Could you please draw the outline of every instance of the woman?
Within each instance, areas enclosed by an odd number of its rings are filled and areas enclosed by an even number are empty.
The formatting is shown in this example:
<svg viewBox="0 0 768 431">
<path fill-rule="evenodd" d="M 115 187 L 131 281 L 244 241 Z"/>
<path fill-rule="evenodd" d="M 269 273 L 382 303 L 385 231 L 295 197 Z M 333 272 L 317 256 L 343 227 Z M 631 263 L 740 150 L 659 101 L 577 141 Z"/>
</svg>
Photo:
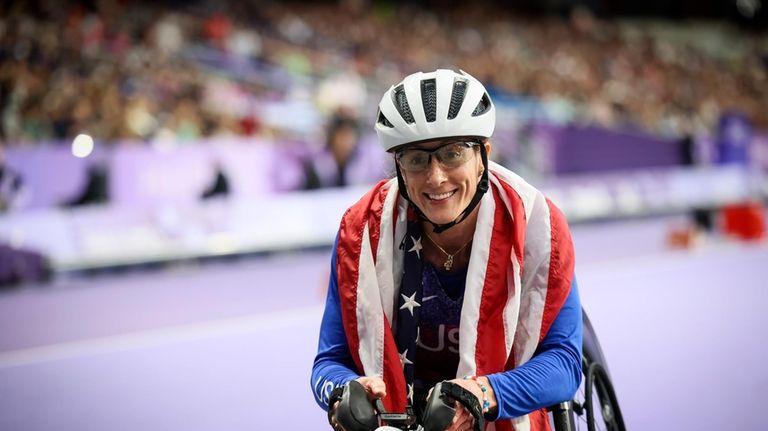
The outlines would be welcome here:
<svg viewBox="0 0 768 431">
<path fill-rule="evenodd" d="M 491 430 L 549 430 L 545 407 L 571 398 L 581 379 L 581 309 L 575 282 L 573 248 L 565 217 L 545 196 L 513 173 L 488 160 L 495 123 L 495 108 L 482 84 L 467 73 L 441 70 L 410 75 L 383 95 L 375 128 L 383 148 L 394 155 L 397 178 L 381 182 L 343 215 L 334 250 L 328 294 L 311 381 L 317 402 L 330 412 L 331 423 L 335 426 L 335 402 L 328 400 L 333 389 L 353 379 L 363 384 L 370 398 L 382 398 L 388 411 L 403 411 L 410 405 L 420 415 L 429 390 L 442 379 L 457 383 L 477 396 Z M 450 431 L 471 429 L 473 417 L 459 404 Z"/>
</svg>

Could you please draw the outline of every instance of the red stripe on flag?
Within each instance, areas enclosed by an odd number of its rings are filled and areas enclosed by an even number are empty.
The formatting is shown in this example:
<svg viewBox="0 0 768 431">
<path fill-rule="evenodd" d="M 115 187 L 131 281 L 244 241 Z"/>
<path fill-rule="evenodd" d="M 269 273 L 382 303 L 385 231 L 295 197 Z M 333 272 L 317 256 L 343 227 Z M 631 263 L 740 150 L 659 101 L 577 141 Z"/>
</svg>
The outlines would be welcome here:
<svg viewBox="0 0 768 431">
<path fill-rule="evenodd" d="M 383 378 L 386 385 L 386 396 L 383 401 L 387 411 L 394 412 L 404 412 L 407 403 L 405 378 L 402 365 L 393 334 L 392 333 L 390 322 L 384 317 L 385 322 L 384 327 L 384 374 Z"/>
<path fill-rule="evenodd" d="M 549 414 L 547 413 L 546 409 L 540 409 L 532 412 L 528 415 L 530 423 L 530 431 L 550 431 L 551 429 L 549 418 Z"/>
<path fill-rule="evenodd" d="M 573 243 L 565 215 L 547 198 L 550 213 L 551 233 L 551 252 L 547 293 L 540 334 L 539 341 L 543 339 L 567 298 L 572 283 L 575 265 Z"/>
<path fill-rule="evenodd" d="M 359 348 L 360 344 L 357 329 L 357 313 L 356 309 L 357 299 L 357 282 L 359 275 L 359 269 L 360 247 L 362 235 L 362 230 L 355 230 L 347 221 L 354 209 L 349 209 L 342 219 L 339 232 L 336 261 L 337 282 L 340 298 L 342 320 L 351 353 L 358 370 L 362 370 L 362 365 L 359 354 Z"/>
</svg>

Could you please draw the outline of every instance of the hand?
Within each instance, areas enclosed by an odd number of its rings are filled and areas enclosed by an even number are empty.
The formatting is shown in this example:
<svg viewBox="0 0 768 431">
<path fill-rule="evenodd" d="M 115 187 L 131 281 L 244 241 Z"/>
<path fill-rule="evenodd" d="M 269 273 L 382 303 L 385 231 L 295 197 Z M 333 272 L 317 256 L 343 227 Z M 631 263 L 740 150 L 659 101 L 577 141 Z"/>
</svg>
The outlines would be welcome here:
<svg viewBox="0 0 768 431">
<path fill-rule="evenodd" d="M 383 380 L 379 377 L 368 377 L 364 376 L 356 379 L 356 381 L 362 385 L 365 389 L 369 400 L 381 399 L 386 396 L 386 386 Z"/>
<path fill-rule="evenodd" d="M 455 401 L 455 414 L 452 422 L 450 426 L 445 431 L 472 431 L 474 426 L 474 418 L 470 412 L 463 405 L 457 401 Z"/>
<path fill-rule="evenodd" d="M 487 396 L 490 403 L 490 411 L 496 408 L 496 404 L 495 394 L 486 376 L 478 377 L 479 383 L 475 381 L 470 379 L 456 379 L 450 380 L 450 382 L 459 385 L 473 394 L 477 397 L 480 406 L 482 407 L 484 397 L 479 382 L 487 388 Z M 471 412 L 456 400 L 455 405 L 456 412 L 452 423 L 445 431 L 469 431 L 473 430 L 474 422 L 474 418 Z"/>
<path fill-rule="evenodd" d="M 363 386 L 366 392 L 368 399 L 372 401 L 386 396 L 386 386 L 382 378 L 376 377 L 368 377 L 365 376 L 354 379 Z M 338 406 L 338 402 L 336 402 L 330 407 L 331 411 L 331 424 L 335 431 L 344 431 L 344 428 L 336 421 L 336 410 Z"/>
</svg>

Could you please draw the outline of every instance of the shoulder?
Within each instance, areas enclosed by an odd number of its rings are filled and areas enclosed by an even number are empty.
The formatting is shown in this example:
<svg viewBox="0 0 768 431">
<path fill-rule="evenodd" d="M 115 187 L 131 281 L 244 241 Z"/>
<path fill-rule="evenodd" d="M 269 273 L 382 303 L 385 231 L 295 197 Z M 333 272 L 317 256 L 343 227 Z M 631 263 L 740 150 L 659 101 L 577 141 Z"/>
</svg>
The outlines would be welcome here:
<svg viewBox="0 0 768 431">
<path fill-rule="evenodd" d="M 512 207 L 518 206 L 518 213 L 524 214 L 525 222 L 525 243 L 527 249 L 539 247 L 544 247 L 542 251 L 561 250 L 572 250 L 572 240 L 566 216 L 544 193 L 513 172 L 497 164 L 491 163 L 491 171 L 495 179 L 507 193 Z M 566 252 L 565 256 L 572 255 L 572 252 Z"/>
<path fill-rule="evenodd" d="M 560 225 L 567 224 L 565 217 L 560 209 L 541 191 L 513 172 L 498 164 L 491 162 L 490 168 L 496 181 L 498 181 L 507 192 L 507 194 L 512 194 L 511 198 L 519 200 L 523 208 L 527 223 L 535 223 L 539 221 L 548 221 Z"/>
<path fill-rule="evenodd" d="M 388 194 L 393 187 L 396 189 L 396 180 L 390 179 L 381 181 L 375 185 L 356 202 L 345 211 L 341 221 L 341 230 L 352 226 L 361 228 L 363 223 L 371 220 L 372 216 L 380 216 L 383 206 Z"/>
</svg>

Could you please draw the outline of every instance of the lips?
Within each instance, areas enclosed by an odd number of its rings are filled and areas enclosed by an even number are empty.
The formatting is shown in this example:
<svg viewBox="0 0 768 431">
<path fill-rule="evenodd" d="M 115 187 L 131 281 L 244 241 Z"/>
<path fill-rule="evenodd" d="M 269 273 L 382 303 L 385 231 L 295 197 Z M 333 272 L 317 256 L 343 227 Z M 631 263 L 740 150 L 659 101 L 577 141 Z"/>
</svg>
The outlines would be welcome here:
<svg viewBox="0 0 768 431">
<path fill-rule="evenodd" d="M 441 201 L 449 198 L 455 194 L 456 190 L 451 191 L 442 193 L 425 193 L 425 194 L 430 200 L 435 201 Z"/>
</svg>

